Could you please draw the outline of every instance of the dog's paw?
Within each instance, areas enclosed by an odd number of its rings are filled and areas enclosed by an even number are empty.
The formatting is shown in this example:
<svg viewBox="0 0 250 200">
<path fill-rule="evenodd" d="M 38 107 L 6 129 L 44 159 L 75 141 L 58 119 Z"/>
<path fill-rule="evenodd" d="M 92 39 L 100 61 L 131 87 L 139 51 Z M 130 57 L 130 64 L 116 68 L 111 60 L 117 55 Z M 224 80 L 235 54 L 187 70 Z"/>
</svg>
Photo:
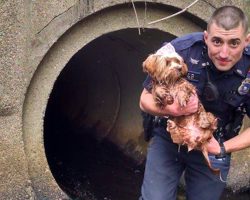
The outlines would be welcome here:
<svg viewBox="0 0 250 200">
<path fill-rule="evenodd" d="M 178 99 L 179 104 L 181 107 L 185 107 L 186 106 L 188 102 L 190 97 L 184 93 L 183 92 L 179 92 L 177 96 L 177 101 Z"/>
<path fill-rule="evenodd" d="M 163 108 L 167 105 L 169 105 L 173 104 L 174 100 L 174 99 L 167 88 L 163 86 L 157 86 L 157 88 L 156 86 L 152 92 L 154 98 L 157 106 L 158 106 L 162 108 Z"/>
<path fill-rule="evenodd" d="M 170 132 L 171 130 L 176 128 L 176 123 L 173 121 L 169 119 L 168 118 L 167 125 L 167 131 Z"/>
<path fill-rule="evenodd" d="M 208 119 L 207 113 L 205 112 L 201 112 L 199 116 L 199 118 L 198 123 L 199 127 L 203 128 L 207 128 L 211 125 Z"/>
</svg>

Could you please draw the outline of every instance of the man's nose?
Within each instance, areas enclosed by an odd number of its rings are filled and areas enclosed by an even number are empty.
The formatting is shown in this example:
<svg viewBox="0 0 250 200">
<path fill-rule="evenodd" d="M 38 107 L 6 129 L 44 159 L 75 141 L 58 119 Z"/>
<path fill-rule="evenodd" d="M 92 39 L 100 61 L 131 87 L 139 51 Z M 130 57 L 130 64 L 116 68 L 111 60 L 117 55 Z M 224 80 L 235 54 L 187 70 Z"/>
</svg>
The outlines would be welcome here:
<svg viewBox="0 0 250 200">
<path fill-rule="evenodd" d="M 223 58 L 227 58 L 229 54 L 229 49 L 227 45 L 223 45 L 220 50 L 220 57 Z"/>
</svg>

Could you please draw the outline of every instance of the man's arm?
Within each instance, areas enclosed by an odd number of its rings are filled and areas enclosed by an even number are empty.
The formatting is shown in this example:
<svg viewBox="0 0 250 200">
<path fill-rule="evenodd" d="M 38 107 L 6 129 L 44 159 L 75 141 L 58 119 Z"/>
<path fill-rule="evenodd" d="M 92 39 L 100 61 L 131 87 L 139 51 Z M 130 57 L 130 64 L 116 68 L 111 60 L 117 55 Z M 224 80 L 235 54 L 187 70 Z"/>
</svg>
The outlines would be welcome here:
<svg viewBox="0 0 250 200">
<path fill-rule="evenodd" d="M 162 116 L 162 117 L 170 115 L 171 116 L 175 116 L 188 115 L 197 111 L 198 109 L 198 97 L 196 96 L 192 96 L 189 101 L 186 107 L 181 107 L 176 100 L 174 103 L 166 106 L 162 109 L 156 106 L 152 95 L 148 90 L 144 89 L 141 94 L 140 101 L 140 107 L 143 111 L 151 114 L 157 116 Z"/>
<path fill-rule="evenodd" d="M 225 148 L 226 152 L 233 152 L 244 149 L 248 147 L 250 147 L 250 128 L 246 128 L 245 130 L 240 133 L 240 134 L 225 142 L 224 143 Z"/>
<path fill-rule="evenodd" d="M 226 153 L 230 153 L 238 151 L 244 149 L 248 147 L 250 147 L 250 128 L 247 128 L 238 135 L 224 142 L 225 149 Z M 214 139 L 216 138 L 212 138 L 208 144 L 207 143 L 207 148 L 208 152 L 209 152 L 213 154 L 218 155 L 220 152 L 220 148 L 219 143 Z"/>
</svg>

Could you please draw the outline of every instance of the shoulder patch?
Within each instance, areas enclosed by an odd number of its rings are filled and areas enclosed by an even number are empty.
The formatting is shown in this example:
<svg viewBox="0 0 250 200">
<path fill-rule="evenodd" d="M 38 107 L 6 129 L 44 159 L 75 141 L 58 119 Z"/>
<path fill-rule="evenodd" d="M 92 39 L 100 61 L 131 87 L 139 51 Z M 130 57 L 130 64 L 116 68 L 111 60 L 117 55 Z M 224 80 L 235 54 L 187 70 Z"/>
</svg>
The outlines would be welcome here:
<svg viewBox="0 0 250 200">
<path fill-rule="evenodd" d="M 239 88 L 238 89 L 238 93 L 241 95 L 245 95 L 250 93 L 250 79 L 245 79 L 241 84 Z"/>
<path fill-rule="evenodd" d="M 189 48 L 197 42 L 203 42 L 203 32 L 195 32 L 197 33 L 193 33 L 186 35 L 183 36 L 175 39 L 171 41 L 171 43 L 175 48 L 178 52 L 179 51 Z"/>
<path fill-rule="evenodd" d="M 250 69 L 247 74 L 247 76 L 242 82 L 239 88 L 238 89 L 238 93 L 241 95 L 245 95 L 250 93 Z"/>
</svg>

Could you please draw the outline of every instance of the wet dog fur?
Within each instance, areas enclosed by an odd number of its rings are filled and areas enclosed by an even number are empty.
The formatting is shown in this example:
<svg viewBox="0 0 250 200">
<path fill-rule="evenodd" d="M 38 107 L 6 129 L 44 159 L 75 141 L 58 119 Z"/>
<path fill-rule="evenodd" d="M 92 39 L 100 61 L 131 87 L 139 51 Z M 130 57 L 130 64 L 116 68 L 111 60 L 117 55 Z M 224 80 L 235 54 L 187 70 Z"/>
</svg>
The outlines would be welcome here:
<svg viewBox="0 0 250 200">
<path fill-rule="evenodd" d="M 196 88 L 189 82 L 185 78 L 187 74 L 188 70 L 187 66 L 179 55 L 176 53 L 169 55 L 161 55 L 153 54 L 149 55 L 143 63 L 143 71 L 147 73 L 152 79 L 152 93 L 154 100 L 156 104 L 159 108 L 164 108 L 165 106 L 173 104 L 174 100 L 177 100 L 181 107 L 185 107 L 189 99 L 192 95 L 196 95 Z M 213 114 L 209 112 L 206 112 L 201 102 L 199 102 L 198 111 L 190 115 L 186 116 L 180 116 L 176 117 L 170 116 L 168 120 L 167 127 L 167 131 L 172 135 L 174 135 L 180 139 L 179 145 L 187 145 L 189 151 L 196 149 L 201 150 L 209 167 L 213 173 L 218 174 L 219 170 L 212 167 L 208 156 L 208 152 L 205 145 L 211 138 L 213 134 L 217 127 L 217 120 Z"/>
</svg>

